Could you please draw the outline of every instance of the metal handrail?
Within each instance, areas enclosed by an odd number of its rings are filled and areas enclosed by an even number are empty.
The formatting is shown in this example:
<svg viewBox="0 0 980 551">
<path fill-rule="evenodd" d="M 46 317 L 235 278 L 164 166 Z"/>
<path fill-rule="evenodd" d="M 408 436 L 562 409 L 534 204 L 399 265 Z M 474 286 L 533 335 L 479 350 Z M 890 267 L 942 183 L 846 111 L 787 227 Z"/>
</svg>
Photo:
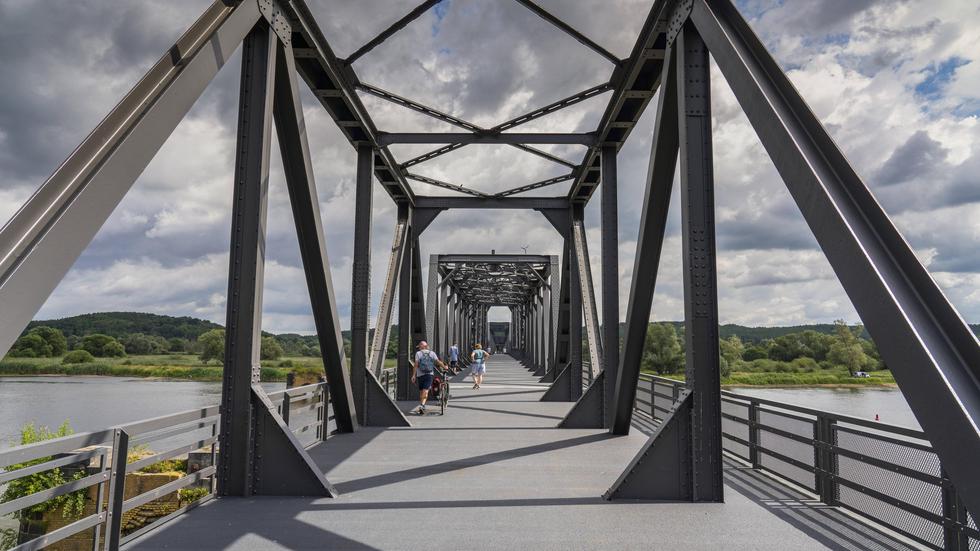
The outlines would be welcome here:
<svg viewBox="0 0 980 551">
<path fill-rule="evenodd" d="M 722 390 L 722 434 L 725 453 L 773 476 L 814 493 L 823 503 L 844 508 L 931 549 L 944 550 L 976 549 L 980 544 L 980 536 L 975 519 L 966 511 L 924 433 L 919 430 Z M 634 406 L 639 413 L 661 422 L 686 387 L 684 382 L 642 373 L 638 389 Z M 657 390 L 664 387 L 670 388 L 670 395 Z"/>
<path fill-rule="evenodd" d="M 12 551 L 38 549 L 87 530 L 96 529 L 93 548 L 114 549 L 166 521 L 213 498 L 218 457 L 218 431 L 221 418 L 219 406 L 215 405 L 118 425 L 106 430 L 81 433 L 0 451 L 0 485 L 32 475 L 71 465 L 83 465 L 89 472 L 86 476 L 0 504 L 0 516 L 11 514 L 60 496 L 98 486 L 95 512 L 16 547 Z M 292 432 L 298 435 L 315 431 L 313 445 L 329 437 L 329 424 L 333 419 L 330 407 L 328 384 L 322 382 L 269 393 L 269 397 Z M 210 451 L 211 464 L 152 490 L 125 499 L 122 490 L 127 474 L 161 462 L 180 457 L 201 448 Z M 122 536 L 120 528 L 123 513 L 194 484 L 207 488 L 207 495 L 131 533 Z M 166 442 L 165 449 L 130 463 L 125 459 L 135 445 Z M 312 419 L 304 419 L 298 427 L 297 416 L 292 414 L 312 415 Z M 11 466 L 34 462 L 44 460 L 39 463 L 10 470 Z"/>
</svg>

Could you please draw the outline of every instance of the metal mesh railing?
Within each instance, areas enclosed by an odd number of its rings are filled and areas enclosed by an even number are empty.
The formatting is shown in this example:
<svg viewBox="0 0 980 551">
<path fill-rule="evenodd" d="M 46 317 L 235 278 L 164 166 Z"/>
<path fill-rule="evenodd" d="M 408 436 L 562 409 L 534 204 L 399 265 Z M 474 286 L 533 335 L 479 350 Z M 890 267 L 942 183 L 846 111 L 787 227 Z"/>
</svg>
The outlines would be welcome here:
<svg viewBox="0 0 980 551">
<path fill-rule="evenodd" d="M 923 432 L 916 430 L 758 398 L 722 391 L 722 417 L 723 449 L 730 455 L 816 494 L 822 502 L 847 509 L 931 549 L 980 551 L 980 532 L 973 517 L 968 514 Z M 684 385 L 679 381 L 644 374 L 640 376 L 635 405 L 636 411 L 657 422 L 663 419 Z"/>
</svg>

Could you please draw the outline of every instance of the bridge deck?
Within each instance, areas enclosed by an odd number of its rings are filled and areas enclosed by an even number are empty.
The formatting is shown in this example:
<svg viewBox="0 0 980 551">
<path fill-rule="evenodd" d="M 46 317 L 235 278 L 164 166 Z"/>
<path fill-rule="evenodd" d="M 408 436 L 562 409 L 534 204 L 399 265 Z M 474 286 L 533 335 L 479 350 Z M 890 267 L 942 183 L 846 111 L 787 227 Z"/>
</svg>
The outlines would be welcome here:
<svg viewBox="0 0 980 551">
<path fill-rule="evenodd" d="M 448 415 L 411 416 L 414 428 L 384 430 L 367 428 L 353 434 L 337 436 L 310 451 L 343 496 L 337 499 L 283 498 L 224 498 L 212 501 L 129 544 L 128 550 L 177 549 L 224 550 L 310 549 L 618 549 L 907 549 L 903 544 L 756 472 L 727 463 L 725 504 L 609 503 L 600 498 L 647 437 L 638 430 L 627 437 L 610 437 L 602 430 L 557 430 L 553 428 L 571 404 L 537 402 L 544 389 L 519 363 L 504 355 L 491 359 L 486 383 L 478 392 L 458 377 Z M 406 412 L 416 404 L 404 403 Z"/>
</svg>

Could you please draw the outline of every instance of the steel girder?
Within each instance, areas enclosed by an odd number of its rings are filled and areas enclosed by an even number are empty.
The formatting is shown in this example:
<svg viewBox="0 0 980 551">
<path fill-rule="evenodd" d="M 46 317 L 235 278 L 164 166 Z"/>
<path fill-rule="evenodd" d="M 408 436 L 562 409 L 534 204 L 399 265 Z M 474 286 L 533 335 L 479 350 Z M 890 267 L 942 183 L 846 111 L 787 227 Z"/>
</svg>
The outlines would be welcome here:
<svg viewBox="0 0 980 551">
<path fill-rule="evenodd" d="M 369 366 L 376 377 L 380 377 L 383 369 L 383 365 L 387 349 L 393 308 L 397 289 L 399 272 L 401 268 L 409 232 L 408 207 L 399 210 L 399 215 L 396 223 L 386 277 L 379 304 L 374 336 L 372 341 Z"/>
<path fill-rule="evenodd" d="M 360 144 L 358 148 L 357 177 L 356 182 L 354 251 L 351 302 L 351 353 L 350 376 L 358 422 L 364 426 L 409 426 L 408 422 L 380 384 L 369 358 L 370 254 L 372 200 L 372 173 L 374 165 L 374 150 L 369 144 Z M 383 324 L 385 328 L 383 339 L 387 340 L 387 328 L 391 321 L 386 319 Z M 380 323 L 375 333 L 382 332 Z M 391 315 L 387 306 L 386 317 Z"/>
<path fill-rule="evenodd" d="M 976 476 L 977 459 L 980 455 L 980 343 L 937 285 L 797 91 L 732 4 L 726 0 L 696 0 L 690 16 L 725 77 L 868 330 L 967 507 L 980 512 L 980 477 Z"/>
<path fill-rule="evenodd" d="M 612 434 L 626 435 L 630 429 L 645 340 L 658 273 L 679 146 L 676 91 L 676 86 L 670 85 L 664 87 L 660 95 L 656 115 L 656 121 L 647 171 L 645 193 L 640 221 L 624 330 L 624 341 L 615 388 Z M 673 81 L 676 70 L 676 58 L 672 49 L 668 49 L 668 59 L 663 80 L 669 83 Z"/>
<path fill-rule="evenodd" d="M 619 365 L 620 348 L 619 341 L 619 317 L 618 204 L 617 150 L 611 146 L 604 146 L 601 151 L 601 166 L 602 170 L 600 195 L 601 209 L 602 337 L 602 367 L 604 374 L 603 400 L 602 415 L 604 428 L 612 428 L 612 414 L 616 382 Z"/>
<path fill-rule="evenodd" d="M 3 227 L 0 231 L 0 303 L 3 313 L 0 317 L 0 353 L 7 351 L 99 230 L 134 182 L 207 86 L 261 16 L 256 4 L 251 2 L 233 5 L 216 0 L 113 109 Z"/>
<path fill-rule="evenodd" d="M 356 426 L 353 397 L 346 364 L 312 170 L 298 90 L 296 73 L 288 42 L 279 40 L 281 20 L 259 21 L 245 40 L 242 59 L 240 112 L 233 209 L 222 404 L 222 422 L 219 438 L 223 454 L 218 473 L 218 490 L 221 495 L 287 495 L 336 496 L 335 491 L 272 406 L 258 382 L 267 201 L 272 124 L 275 120 L 285 177 L 337 426 L 340 432 L 352 432 Z"/>
<path fill-rule="evenodd" d="M 582 162 L 580 171 L 568 194 L 569 201 L 587 202 L 601 178 L 599 152 L 600 146 L 614 146 L 618 152 L 635 126 L 661 82 L 663 62 L 667 41 L 667 21 L 677 0 L 656 0 L 651 7 L 629 57 L 614 72 L 613 81 L 616 85 L 595 133 L 597 137 L 597 145 L 589 148 Z"/>
<path fill-rule="evenodd" d="M 377 160 L 375 167 L 375 176 L 395 202 L 413 202 L 414 194 L 389 150 L 377 141 L 378 130 L 355 90 L 357 79 L 350 66 L 338 59 L 320 30 L 304 0 L 289 0 L 289 2 L 280 4 L 292 24 L 292 47 L 298 70 L 312 91 L 353 147 L 361 143 L 368 143 L 376 148 Z"/>
<path fill-rule="evenodd" d="M 691 501 L 722 502 L 724 493 L 722 467 L 721 402 L 714 213 L 713 159 L 711 125 L 710 65 L 708 51 L 693 24 L 688 21 L 677 35 L 677 94 L 679 125 L 683 276 L 684 286 L 686 361 L 686 384 L 692 392 L 691 439 Z"/>
<path fill-rule="evenodd" d="M 243 44 L 238 130 L 229 268 L 221 414 L 228 422 L 222 424 L 219 437 L 222 460 L 218 470 L 218 494 L 223 495 L 249 496 L 253 491 L 252 454 L 255 436 L 253 428 L 252 383 L 259 383 L 262 299 L 264 275 L 269 163 L 272 133 L 274 86 L 276 79 L 277 39 L 263 20 L 250 32 Z"/>
</svg>

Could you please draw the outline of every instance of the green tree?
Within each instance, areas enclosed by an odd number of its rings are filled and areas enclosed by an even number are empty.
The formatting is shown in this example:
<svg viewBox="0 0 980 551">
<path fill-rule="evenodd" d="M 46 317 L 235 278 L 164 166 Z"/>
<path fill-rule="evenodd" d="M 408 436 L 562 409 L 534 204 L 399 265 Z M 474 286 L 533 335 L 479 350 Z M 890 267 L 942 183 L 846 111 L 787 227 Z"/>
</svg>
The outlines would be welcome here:
<svg viewBox="0 0 980 551">
<path fill-rule="evenodd" d="M 28 333 L 18 338 L 10 350 L 9 355 L 12 357 L 48 357 L 52 356 L 52 348 L 41 336 L 33 333 Z"/>
<path fill-rule="evenodd" d="M 183 353 L 187 351 L 187 342 L 185 339 L 178 337 L 172 337 L 167 342 L 167 348 L 170 353 L 177 353 L 175 354 Z"/>
<path fill-rule="evenodd" d="M 749 362 L 762 359 L 768 359 L 768 350 L 764 347 L 760 345 L 755 345 L 745 349 L 742 355 L 743 360 Z"/>
<path fill-rule="evenodd" d="M 140 333 L 133 333 L 126 336 L 121 340 L 127 354 L 144 355 L 153 355 L 163 353 L 166 349 L 165 345 L 166 341 L 160 338 Z"/>
<path fill-rule="evenodd" d="M 283 355 L 283 350 L 280 344 L 274 337 L 269 336 L 265 336 L 261 338 L 260 353 L 261 360 L 275 360 L 279 358 Z"/>
<path fill-rule="evenodd" d="M 199 359 L 206 364 L 212 360 L 216 360 L 220 363 L 223 362 L 225 349 L 225 329 L 213 329 L 200 335 L 197 340 L 200 351 Z"/>
<path fill-rule="evenodd" d="M 674 325 L 667 323 L 654 323 L 648 325 L 644 347 L 642 362 L 642 367 L 663 374 L 674 373 L 680 369 L 683 364 L 682 349 Z"/>
<path fill-rule="evenodd" d="M 103 334 L 92 334 L 84 336 L 81 345 L 81 349 L 85 350 L 96 357 L 122 357 L 126 355 L 124 346 L 117 340 L 113 337 Z"/>
<path fill-rule="evenodd" d="M 51 352 L 50 356 L 62 356 L 68 351 L 67 340 L 62 331 L 48 326 L 38 326 L 31 329 L 27 334 L 34 334 L 40 336 L 51 348 Z"/>
<path fill-rule="evenodd" d="M 742 355 L 745 351 L 745 347 L 740 338 L 735 334 L 726 339 L 720 339 L 719 346 L 721 356 L 725 361 L 730 370 L 738 370 L 743 362 Z"/>
<path fill-rule="evenodd" d="M 863 349 L 858 337 L 863 331 L 863 327 L 859 326 L 852 331 L 843 320 L 835 320 L 835 342 L 831 345 L 828 355 L 828 360 L 847 369 L 852 377 L 855 372 L 863 369 L 869 360 Z"/>
<path fill-rule="evenodd" d="M 812 353 L 802 340 L 799 333 L 791 333 L 774 338 L 768 351 L 768 358 L 780 361 L 791 361 L 799 357 L 810 356 Z"/>
<path fill-rule="evenodd" d="M 811 329 L 798 333 L 800 340 L 809 351 L 809 356 L 818 362 L 826 360 L 831 346 L 834 341 L 834 336 L 825 333 L 821 333 Z"/>
<path fill-rule="evenodd" d="M 69 335 L 67 338 L 67 344 L 68 350 L 77 350 L 80 346 L 82 341 L 82 337 L 75 335 Z"/>
</svg>

